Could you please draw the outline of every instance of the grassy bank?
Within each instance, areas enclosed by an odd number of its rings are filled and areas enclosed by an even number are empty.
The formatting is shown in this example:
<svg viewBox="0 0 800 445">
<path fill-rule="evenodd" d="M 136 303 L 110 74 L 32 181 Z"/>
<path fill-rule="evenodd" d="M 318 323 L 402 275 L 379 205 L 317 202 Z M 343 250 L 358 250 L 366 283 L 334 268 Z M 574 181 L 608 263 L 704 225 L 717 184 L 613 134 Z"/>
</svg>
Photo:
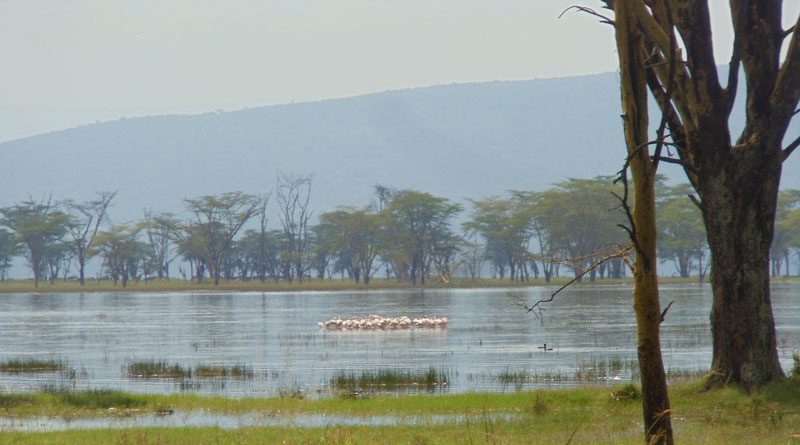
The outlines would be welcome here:
<svg viewBox="0 0 800 445">
<path fill-rule="evenodd" d="M 357 284 L 348 280 L 306 280 L 301 283 L 295 283 L 269 281 L 262 283 L 256 280 L 248 281 L 222 281 L 219 286 L 214 286 L 212 281 L 206 281 L 202 284 L 176 279 L 165 280 L 131 281 L 124 289 L 119 282 L 116 286 L 112 281 L 90 280 L 82 287 L 77 281 L 57 281 L 54 285 L 47 282 L 39 283 L 39 288 L 34 288 L 33 280 L 9 280 L 0 282 L 0 293 L 27 293 L 31 292 L 44 293 L 67 292 L 108 292 L 115 291 L 138 292 L 220 291 L 286 292 L 291 291 L 329 291 L 401 289 L 419 289 L 423 286 L 382 279 L 373 280 L 369 285 Z M 568 282 L 570 277 L 558 277 L 548 283 L 543 279 L 532 279 L 527 282 L 512 282 L 508 280 L 492 279 L 454 279 L 449 282 L 429 282 L 423 287 L 427 289 L 454 288 L 485 288 L 543 286 L 559 286 Z M 632 284 L 630 277 L 621 279 L 604 279 L 591 282 L 587 279 L 574 285 L 609 285 Z M 697 284 L 697 278 L 662 277 L 659 281 L 663 284 Z M 796 277 L 789 278 L 776 278 L 774 282 L 799 281 Z"/>
<path fill-rule="evenodd" d="M 436 396 L 377 397 L 362 399 L 343 398 L 319 400 L 287 399 L 234 399 L 185 395 L 166 396 L 134 395 L 101 391 L 68 395 L 63 394 L 7 395 L 0 399 L 0 411 L 5 416 L 100 416 L 166 412 L 210 411 L 229 414 L 260 413 L 271 418 L 282 416 L 291 421 L 292 416 L 315 414 L 361 417 L 381 415 L 414 416 L 415 425 L 369 426 L 327 426 L 315 428 L 275 427 L 249 427 L 226 430 L 217 428 L 147 428 L 112 430 L 84 430 L 42 433 L 1 433 L 0 443 L 56 443 L 183 443 L 187 444 L 226 443 L 384 443 L 436 444 L 459 443 L 607 443 L 641 443 L 640 401 L 637 392 L 628 387 L 606 387 L 495 394 L 467 394 Z M 698 383 L 678 385 L 671 388 L 676 439 L 683 443 L 800 443 L 800 379 L 791 379 L 771 386 L 758 393 L 749 395 L 731 388 L 700 393 Z M 425 422 L 425 417 L 444 414 L 463 415 L 461 422 Z"/>
</svg>

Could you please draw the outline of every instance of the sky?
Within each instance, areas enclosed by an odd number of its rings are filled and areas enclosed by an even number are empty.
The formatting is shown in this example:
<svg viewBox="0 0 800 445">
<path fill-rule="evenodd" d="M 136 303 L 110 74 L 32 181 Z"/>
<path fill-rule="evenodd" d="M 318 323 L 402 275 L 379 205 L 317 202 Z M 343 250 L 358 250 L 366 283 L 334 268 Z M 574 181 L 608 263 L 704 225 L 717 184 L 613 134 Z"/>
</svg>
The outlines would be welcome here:
<svg viewBox="0 0 800 445">
<path fill-rule="evenodd" d="M 283 1 L 213 0 L 0 0 L 0 52 L 4 64 L 0 74 L 0 141 L 96 122 L 143 115 L 198 113 L 358 95 L 372 92 L 455 83 L 559 77 L 615 71 L 616 65 L 612 29 L 589 16 L 572 11 L 559 18 L 563 10 L 576 3 L 600 9 L 598 0 L 287 0 Z M 711 0 L 715 47 L 718 60 L 725 62 L 730 56 L 731 33 L 725 0 Z M 797 18 L 800 0 L 788 0 L 783 2 L 787 17 Z"/>
</svg>

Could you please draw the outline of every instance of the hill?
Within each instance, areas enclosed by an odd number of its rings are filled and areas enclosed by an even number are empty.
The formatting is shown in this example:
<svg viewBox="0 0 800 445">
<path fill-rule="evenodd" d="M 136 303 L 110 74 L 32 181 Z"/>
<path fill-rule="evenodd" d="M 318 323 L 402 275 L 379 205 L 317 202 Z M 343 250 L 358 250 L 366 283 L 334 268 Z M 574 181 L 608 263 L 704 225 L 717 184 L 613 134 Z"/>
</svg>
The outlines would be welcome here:
<svg viewBox="0 0 800 445">
<path fill-rule="evenodd" d="M 621 166 L 624 151 L 621 130 L 617 79 L 615 73 L 566 78 L 449 85 L 379 93 L 349 98 L 192 115 L 149 116 L 88 125 L 7 142 L 0 144 L 0 206 L 6 206 L 32 195 L 35 199 L 52 192 L 55 198 L 89 199 L 94 191 L 120 190 L 112 215 L 116 223 L 139 218 L 144 208 L 180 211 L 183 198 L 236 190 L 258 193 L 274 189 L 277 171 L 314 174 L 311 206 L 319 213 L 340 205 L 364 205 L 369 201 L 374 183 L 400 188 L 413 188 L 459 200 L 500 194 L 509 189 L 541 190 L 564 178 L 614 174 Z M 798 155 L 785 167 L 783 187 L 800 188 Z M 683 181 L 682 173 L 674 169 L 665 172 L 677 181 Z M 800 133 L 796 122 L 789 135 Z"/>
</svg>

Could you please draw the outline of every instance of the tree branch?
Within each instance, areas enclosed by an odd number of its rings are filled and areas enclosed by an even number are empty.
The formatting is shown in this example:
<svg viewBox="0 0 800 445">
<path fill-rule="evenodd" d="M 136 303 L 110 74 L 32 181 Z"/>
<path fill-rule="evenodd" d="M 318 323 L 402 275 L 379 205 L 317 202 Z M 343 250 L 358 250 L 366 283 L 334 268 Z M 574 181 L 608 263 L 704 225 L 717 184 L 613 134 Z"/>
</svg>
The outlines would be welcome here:
<svg viewBox="0 0 800 445">
<path fill-rule="evenodd" d="M 539 300 L 531 306 L 528 306 L 521 302 L 516 303 L 525 308 L 529 313 L 536 309 L 540 304 L 545 303 L 552 302 L 557 295 L 562 291 L 582 278 L 587 274 L 609 260 L 616 258 L 624 258 L 630 250 L 630 245 L 618 245 L 616 246 L 619 250 L 611 254 L 605 256 L 595 262 L 587 268 L 587 269 L 576 275 L 576 277 L 560 287 L 547 298 Z"/>
<path fill-rule="evenodd" d="M 797 147 L 800 146 L 800 136 L 797 138 L 792 142 L 783 150 L 784 156 L 784 161 L 788 158 Z"/>
<path fill-rule="evenodd" d="M 609 24 L 614 26 L 614 21 L 608 17 L 605 16 L 597 12 L 590 8 L 576 5 L 574 5 L 565 9 L 558 17 L 559 19 L 563 16 L 569 11 L 573 9 L 577 10 L 578 12 L 582 12 L 599 18 L 601 23 Z"/>
<path fill-rule="evenodd" d="M 800 62 L 800 33 L 796 24 L 791 29 L 791 39 L 785 59 L 778 73 L 777 81 L 770 100 L 773 110 L 774 115 L 780 118 L 787 116 L 785 126 L 788 127 L 789 122 L 796 112 L 797 105 L 800 100 Z M 797 22 L 800 23 L 800 15 Z"/>
</svg>

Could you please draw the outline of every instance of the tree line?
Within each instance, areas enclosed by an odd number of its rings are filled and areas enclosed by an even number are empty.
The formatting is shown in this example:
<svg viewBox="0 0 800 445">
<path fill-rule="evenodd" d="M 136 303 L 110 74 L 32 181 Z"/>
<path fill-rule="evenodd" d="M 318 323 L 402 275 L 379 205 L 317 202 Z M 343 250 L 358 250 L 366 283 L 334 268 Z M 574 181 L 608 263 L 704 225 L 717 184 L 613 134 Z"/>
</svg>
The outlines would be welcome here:
<svg viewBox="0 0 800 445">
<path fill-rule="evenodd" d="M 455 276 L 474 279 L 486 276 L 524 282 L 534 278 L 550 279 L 567 274 L 591 280 L 626 276 L 625 258 L 601 259 L 618 251 L 628 238 L 620 226 L 626 221 L 617 197 L 623 191 L 609 176 L 561 181 L 543 192 L 511 190 L 506 195 L 470 200 L 468 210 L 446 198 L 415 190 L 397 190 L 377 184 L 372 201 L 361 208 L 343 207 L 315 216 L 309 207 L 312 177 L 280 174 L 275 192 L 258 195 L 234 192 L 184 199 L 184 219 L 169 212 L 145 211 L 142 220 L 125 224 L 111 224 L 107 213 L 117 193 L 105 192 L 86 202 L 29 199 L 0 210 L 0 276 L 5 281 L 14 257 L 24 257 L 36 283 L 74 277 L 84 285 L 86 262 L 95 257 L 102 259 L 102 275 L 125 287 L 130 280 L 176 277 L 174 268 L 184 280 L 212 280 L 216 285 L 222 280 L 296 281 L 337 278 L 368 284 L 375 276 L 423 285 L 429 280 L 448 281 Z M 689 196 L 691 191 L 688 183 L 668 187 L 660 177 L 658 208 L 659 262 L 672 264 L 677 276 L 705 278 L 710 260 L 701 213 Z M 775 233 L 771 254 L 772 275 L 790 275 L 791 257 L 800 255 L 800 191 L 789 190 L 780 192 Z M 268 207 L 277 206 L 278 223 L 269 225 Z"/>
</svg>

